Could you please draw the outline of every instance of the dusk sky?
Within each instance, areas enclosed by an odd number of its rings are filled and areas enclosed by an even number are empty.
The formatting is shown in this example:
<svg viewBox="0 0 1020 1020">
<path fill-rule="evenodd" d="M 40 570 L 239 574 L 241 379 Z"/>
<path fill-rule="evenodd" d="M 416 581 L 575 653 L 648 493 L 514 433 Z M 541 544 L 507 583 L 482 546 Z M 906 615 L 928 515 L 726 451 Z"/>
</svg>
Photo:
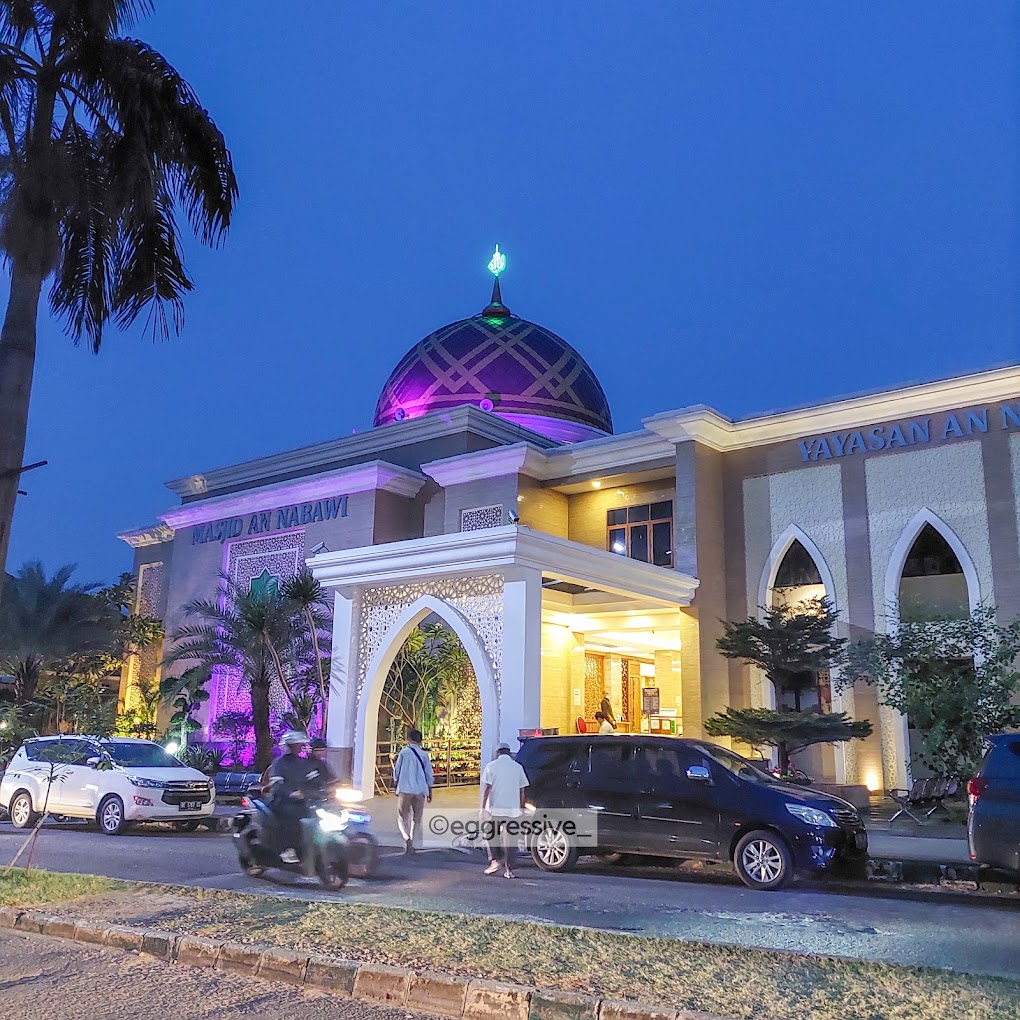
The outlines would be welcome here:
<svg viewBox="0 0 1020 1020">
<path fill-rule="evenodd" d="M 708 404 L 733 417 L 1018 361 L 1018 23 L 1015 3 L 851 2 L 515 2 L 371 3 L 159 0 L 157 15 L 136 28 L 188 78 L 228 138 L 241 188 L 236 219 L 222 250 L 187 247 L 195 283 L 181 337 L 155 345 L 136 330 L 109 333 L 99 357 L 71 344 L 56 321 L 42 321 L 26 460 L 49 459 L 49 467 L 24 475 L 8 569 L 40 557 L 48 569 L 77 561 L 80 580 L 110 580 L 131 566 L 131 550 L 114 536 L 175 505 L 167 479 L 369 428 L 378 392 L 394 364 L 425 333 L 485 306 L 492 280 L 484 269 L 495 241 L 509 255 L 502 296 L 514 313 L 548 326 L 580 350 L 604 384 L 619 433 L 639 427 L 642 417 L 688 404 Z"/>
</svg>

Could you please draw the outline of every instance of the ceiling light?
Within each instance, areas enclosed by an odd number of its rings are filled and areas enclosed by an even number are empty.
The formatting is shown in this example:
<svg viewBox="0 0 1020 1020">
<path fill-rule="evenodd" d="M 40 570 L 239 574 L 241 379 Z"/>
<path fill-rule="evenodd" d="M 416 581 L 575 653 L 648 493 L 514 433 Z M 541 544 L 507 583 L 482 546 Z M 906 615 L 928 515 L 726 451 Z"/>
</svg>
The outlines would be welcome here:
<svg viewBox="0 0 1020 1020">
<path fill-rule="evenodd" d="M 592 481 L 592 488 L 597 489 L 601 488 L 602 482 L 597 480 L 593 480 L 595 481 Z"/>
</svg>

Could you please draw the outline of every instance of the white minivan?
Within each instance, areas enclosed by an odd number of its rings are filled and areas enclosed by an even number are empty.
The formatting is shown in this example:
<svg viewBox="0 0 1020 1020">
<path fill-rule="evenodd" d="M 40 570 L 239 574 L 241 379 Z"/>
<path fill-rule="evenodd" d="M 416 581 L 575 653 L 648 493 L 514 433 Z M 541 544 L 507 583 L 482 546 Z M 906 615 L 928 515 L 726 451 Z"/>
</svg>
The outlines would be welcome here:
<svg viewBox="0 0 1020 1020">
<path fill-rule="evenodd" d="M 116 836 L 130 823 L 173 822 L 180 831 L 191 831 L 214 813 L 214 785 L 208 777 L 179 761 L 157 743 L 136 738 L 67 736 L 26 739 L 0 781 L 0 807 L 6 809 L 14 826 L 24 829 L 35 824 L 44 807 L 49 813 L 94 821 L 103 833 Z"/>
</svg>

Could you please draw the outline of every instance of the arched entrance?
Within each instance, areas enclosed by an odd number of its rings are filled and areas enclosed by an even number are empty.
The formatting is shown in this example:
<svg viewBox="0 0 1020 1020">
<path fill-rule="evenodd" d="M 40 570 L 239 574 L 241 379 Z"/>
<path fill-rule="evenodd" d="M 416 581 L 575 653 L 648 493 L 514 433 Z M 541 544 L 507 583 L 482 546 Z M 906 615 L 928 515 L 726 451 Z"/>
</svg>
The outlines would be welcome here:
<svg viewBox="0 0 1020 1020">
<path fill-rule="evenodd" d="M 834 580 L 823 555 L 811 538 L 799 527 L 791 524 L 777 540 L 762 572 L 759 588 L 759 606 L 765 609 L 793 606 L 813 599 L 826 598 L 838 609 Z M 761 675 L 761 704 L 767 707 L 792 710 L 816 709 L 821 712 L 844 711 L 853 716 L 854 708 L 852 691 L 839 692 L 829 671 L 806 675 L 777 701 L 776 691 Z M 798 766 L 813 777 L 842 783 L 850 781 L 855 773 L 854 749 L 848 742 L 836 745 L 818 745 L 805 749 L 798 757 Z"/>
<path fill-rule="evenodd" d="M 431 615 L 413 629 L 397 652 L 383 684 L 377 722 L 376 793 L 393 792 L 392 765 L 410 727 L 423 733 L 423 745 L 431 757 L 437 788 L 478 785 L 481 765 L 481 705 L 477 681 L 467 652 L 455 633 L 437 617 Z"/>
<path fill-rule="evenodd" d="M 441 625 L 458 642 L 476 685 L 480 718 L 477 725 L 480 760 L 487 761 L 493 755 L 499 730 L 499 708 L 493 665 L 473 627 L 451 606 L 433 596 L 425 595 L 406 607 L 390 627 L 367 666 L 357 708 L 354 776 L 367 796 L 376 789 L 381 707 L 385 695 L 391 700 L 382 719 L 393 713 L 392 690 L 387 693 L 387 681 L 394 663 L 410 637 L 424 625 Z"/>
<path fill-rule="evenodd" d="M 929 509 L 925 507 L 914 517 L 901 534 L 890 558 L 885 582 L 886 625 L 889 632 L 894 632 L 901 622 L 918 622 L 936 617 L 964 618 L 980 605 L 981 597 L 977 569 L 966 548 L 953 529 Z M 901 713 L 882 704 L 880 711 L 885 759 L 903 771 L 901 778 L 892 777 L 897 785 L 905 785 L 914 777 L 912 744 L 915 734 L 908 719 Z"/>
</svg>

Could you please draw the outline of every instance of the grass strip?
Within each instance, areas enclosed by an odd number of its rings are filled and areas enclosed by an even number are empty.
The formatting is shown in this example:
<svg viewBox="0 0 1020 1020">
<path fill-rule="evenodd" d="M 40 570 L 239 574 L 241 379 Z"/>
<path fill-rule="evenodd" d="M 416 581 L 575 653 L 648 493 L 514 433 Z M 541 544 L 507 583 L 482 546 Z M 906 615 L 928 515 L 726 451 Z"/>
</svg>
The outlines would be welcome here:
<svg viewBox="0 0 1020 1020">
<path fill-rule="evenodd" d="M 368 962 L 390 964 L 674 1005 L 749 1020 L 764 1017 L 770 1020 L 927 1020 L 995 1020 L 1020 1015 L 1020 983 L 1010 980 L 875 963 L 634 936 L 585 929 L 345 903 L 300 901 L 208 890 L 132 886 L 89 876 L 36 874 L 21 898 L 7 902 L 42 902 L 46 888 L 62 901 L 61 913 L 154 927 L 221 940 L 263 943 Z M 69 899 L 77 888 L 83 898 Z"/>
<path fill-rule="evenodd" d="M 55 873 L 34 869 L 29 874 L 19 867 L 6 874 L 6 869 L 0 870 L 0 906 L 24 906 L 28 907 L 108 893 L 125 888 L 124 883 L 100 876 L 65 873 Z"/>
</svg>

